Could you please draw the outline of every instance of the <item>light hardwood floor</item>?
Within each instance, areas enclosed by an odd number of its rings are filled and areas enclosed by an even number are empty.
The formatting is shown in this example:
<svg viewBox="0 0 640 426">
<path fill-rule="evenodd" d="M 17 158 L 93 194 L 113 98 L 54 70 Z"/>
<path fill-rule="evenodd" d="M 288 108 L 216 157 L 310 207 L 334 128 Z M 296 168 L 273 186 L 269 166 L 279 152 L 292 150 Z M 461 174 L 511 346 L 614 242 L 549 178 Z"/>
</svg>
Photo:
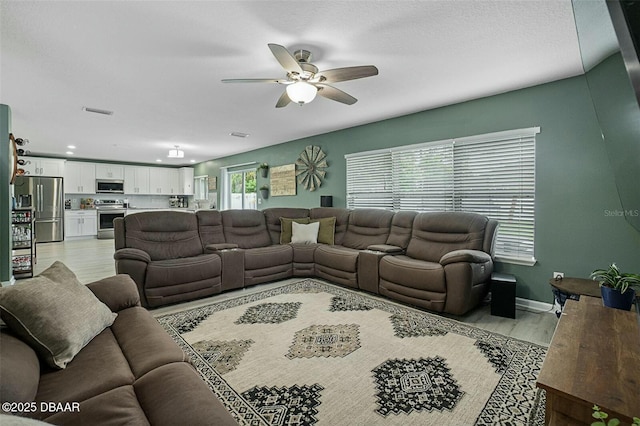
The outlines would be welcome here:
<svg viewBox="0 0 640 426">
<path fill-rule="evenodd" d="M 43 243 L 37 245 L 37 261 L 35 269 L 36 274 L 47 268 L 56 260 L 61 261 L 76 273 L 79 280 L 85 284 L 115 274 L 115 266 L 113 258 L 114 250 L 114 240 L 81 239 L 55 243 Z M 452 317 L 458 321 L 507 336 L 545 346 L 550 342 L 557 323 L 556 315 L 552 312 L 540 312 L 518 309 L 516 313 L 516 319 L 503 318 L 490 315 L 490 308 L 488 304 L 484 304 L 463 317 Z M 223 300 L 278 286 L 297 279 L 292 279 L 254 286 L 246 289 L 228 292 L 207 298 L 151 310 L 155 316 L 204 305 L 211 302 Z"/>
</svg>

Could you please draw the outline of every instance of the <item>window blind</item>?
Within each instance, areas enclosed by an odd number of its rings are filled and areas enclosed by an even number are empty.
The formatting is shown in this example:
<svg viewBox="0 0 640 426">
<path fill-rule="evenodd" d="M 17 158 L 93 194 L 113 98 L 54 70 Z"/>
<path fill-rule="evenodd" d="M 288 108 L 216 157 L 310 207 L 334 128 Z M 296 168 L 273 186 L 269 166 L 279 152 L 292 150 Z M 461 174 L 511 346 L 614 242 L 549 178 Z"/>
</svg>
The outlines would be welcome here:
<svg viewBox="0 0 640 426">
<path fill-rule="evenodd" d="M 446 211 L 453 210 L 454 179 L 453 168 L 453 147 L 450 141 L 440 144 L 435 144 L 416 149 L 392 150 L 392 177 L 394 202 L 393 206 L 395 210 L 438 211 Z"/>
<path fill-rule="evenodd" d="M 496 220 L 500 223 L 496 241 L 496 256 L 499 260 L 514 263 L 534 264 L 535 210 L 535 136 L 541 129 L 535 127 L 402 147 L 347 155 L 347 208 L 380 208 L 396 210 L 435 211 L 462 211 L 475 212 Z"/>
<path fill-rule="evenodd" d="M 535 133 L 524 136 L 511 136 L 490 140 L 474 140 L 466 142 L 458 141 L 454 143 L 455 194 L 454 201 L 456 211 L 467 211 L 479 213 L 499 222 L 499 229 L 495 244 L 496 257 L 502 260 L 523 261 L 534 261 L 535 200 Z"/>
<path fill-rule="evenodd" d="M 391 152 L 387 150 L 383 151 L 377 151 L 369 153 L 365 156 L 346 156 L 347 180 L 347 204 L 348 208 L 374 208 L 393 209 L 392 176 L 391 172 L 392 166 Z"/>
</svg>

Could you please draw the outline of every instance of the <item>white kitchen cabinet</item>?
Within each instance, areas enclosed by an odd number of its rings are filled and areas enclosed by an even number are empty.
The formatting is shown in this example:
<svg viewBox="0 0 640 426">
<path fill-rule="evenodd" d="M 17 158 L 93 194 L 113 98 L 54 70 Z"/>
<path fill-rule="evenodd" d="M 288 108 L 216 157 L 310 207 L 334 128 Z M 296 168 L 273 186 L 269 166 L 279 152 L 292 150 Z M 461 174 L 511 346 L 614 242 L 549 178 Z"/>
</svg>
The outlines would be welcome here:
<svg viewBox="0 0 640 426">
<path fill-rule="evenodd" d="M 64 177 L 65 160 L 49 158 L 33 157 L 23 157 L 28 163 L 22 166 L 25 171 L 25 176 L 36 176 L 59 177 Z"/>
<path fill-rule="evenodd" d="M 65 239 L 74 237 L 97 236 L 97 210 L 65 210 Z"/>
<path fill-rule="evenodd" d="M 78 162 L 67 162 L 64 175 L 64 189 L 66 194 L 95 194 L 96 167 L 94 163 Z"/>
<path fill-rule="evenodd" d="M 180 188 L 181 191 L 179 195 L 194 195 L 194 169 L 185 167 L 185 168 L 179 168 Z"/>
<path fill-rule="evenodd" d="M 143 194 L 150 194 L 150 167 L 128 166 L 124 166 L 124 191 L 126 195 Z"/>
<path fill-rule="evenodd" d="M 168 168 L 151 167 L 149 172 L 150 180 L 150 194 L 157 195 L 180 195 L 180 182 L 178 169 Z"/>
<path fill-rule="evenodd" d="M 158 195 L 165 194 L 166 189 L 169 185 L 168 179 L 168 175 L 166 172 L 167 169 L 163 168 L 151 167 L 149 172 L 150 178 L 150 194 Z"/>
<path fill-rule="evenodd" d="M 125 177 L 124 166 L 116 164 L 100 163 L 95 164 L 96 175 L 96 179 L 106 179 L 123 180 Z"/>
<path fill-rule="evenodd" d="M 180 181 L 180 173 L 178 169 L 168 169 L 166 172 L 168 176 L 167 179 L 168 186 L 167 187 L 168 192 L 165 194 L 171 195 L 175 195 L 182 194 L 181 190 L 182 192 Z"/>
</svg>

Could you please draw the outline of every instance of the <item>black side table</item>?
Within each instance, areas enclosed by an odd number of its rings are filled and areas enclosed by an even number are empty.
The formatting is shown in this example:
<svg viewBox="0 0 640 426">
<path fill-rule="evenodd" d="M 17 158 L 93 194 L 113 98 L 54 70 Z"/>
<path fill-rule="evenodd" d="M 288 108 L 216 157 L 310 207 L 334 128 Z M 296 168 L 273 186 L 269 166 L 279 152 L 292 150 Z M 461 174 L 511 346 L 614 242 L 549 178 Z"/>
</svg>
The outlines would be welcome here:
<svg viewBox="0 0 640 426">
<path fill-rule="evenodd" d="M 499 273 L 492 273 L 491 278 L 491 315 L 515 319 L 516 315 L 515 316 L 516 279 L 514 275 Z"/>
</svg>

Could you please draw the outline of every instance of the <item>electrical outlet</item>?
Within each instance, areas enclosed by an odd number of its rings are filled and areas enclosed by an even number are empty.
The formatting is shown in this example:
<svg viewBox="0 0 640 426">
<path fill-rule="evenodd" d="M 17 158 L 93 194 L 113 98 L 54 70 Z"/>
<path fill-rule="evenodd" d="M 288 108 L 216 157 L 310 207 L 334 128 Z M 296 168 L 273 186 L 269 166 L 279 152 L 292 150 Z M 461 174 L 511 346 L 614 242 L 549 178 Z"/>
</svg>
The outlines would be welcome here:
<svg viewBox="0 0 640 426">
<path fill-rule="evenodd" d="M 564 277 L 564 273 L 562 272 L 554 272 L 553 274 L 553 278 L 557 280 L 565 278 Z"/>
</svg>

